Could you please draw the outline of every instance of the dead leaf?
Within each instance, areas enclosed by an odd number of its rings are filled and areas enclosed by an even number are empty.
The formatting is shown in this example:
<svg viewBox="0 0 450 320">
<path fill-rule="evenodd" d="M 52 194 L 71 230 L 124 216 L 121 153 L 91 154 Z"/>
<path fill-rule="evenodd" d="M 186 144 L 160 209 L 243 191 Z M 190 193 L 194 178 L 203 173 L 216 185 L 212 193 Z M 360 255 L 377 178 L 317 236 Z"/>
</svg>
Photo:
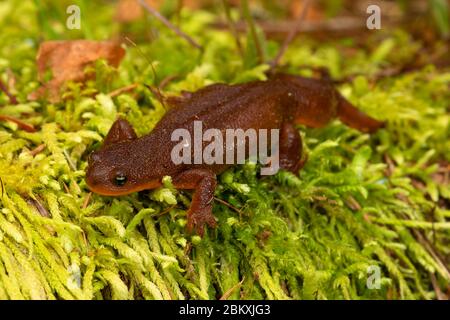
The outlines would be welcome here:
<svg viewBox="0 0 450 320">
<path fill-rule="evenodd" d="M 70 81 L 83 82 L 89 78 L 84 72 L 86 67 L 99 59 L 104 59 L 112 66 L 117 67 L 125 54 L 125 51 L 118 42 L 112 41 L 71 40 L 65 41 L 47 41 L 42 43 L 38 51 L 37 58 L 38 77 L 40 81 L 44 81 L 44 76 L 47 69 L 51 70 L 53 77 L 51 80 L 32 93 L 27 97 L 31 100 L 35 100 L 39 98 L 47 97 L 51 103 L 60 101 L 60 90 L 64 83 Z"/>
<path fill-rule="evenodd" d="M 311 21 L 318 21 L 323 20 L 324 16 L 321 10 L 313 3 L 311 4 L 309 9 L 304 20 Z M 299 18 L 302 12 L 303 8 L 305 4 L 305 0 L 301 0 L 299 1 L 292 1 L 290 7 L 290 12 L 291 16 L 295 19 Z"/>
<path fill-rule="evenodd" d="M 135 21 L 143 17 L 144 11 L 141 5 L 138 0 L 120 0 L 117 4 L 114 19 L 121 23 L 127 23 Z M 184 8 L 188 8 L 194 10 L 201 8 L 205 4 L 196 0 L 185 0 L 180 4 Z M 150 6 L 155 9 L 160 8 L 164 4 L 164 0 L 146 0 L 146 3 Z M 211 0 L 205 3 L 211 2 L 210 5 L 214 5 L 216 3 Z"/>
<path fill-rule="evenodd" d="M 144 12 L 142 7 L 137 0 L 120 0 L 116 6 L 115 19 L 116 21 L 124 23 L 136 21 L 142 17 Z M 147 4 L 153 7 L 158 7 L 158 1 L 154 0 L 146 0 Z"/>
</svg>

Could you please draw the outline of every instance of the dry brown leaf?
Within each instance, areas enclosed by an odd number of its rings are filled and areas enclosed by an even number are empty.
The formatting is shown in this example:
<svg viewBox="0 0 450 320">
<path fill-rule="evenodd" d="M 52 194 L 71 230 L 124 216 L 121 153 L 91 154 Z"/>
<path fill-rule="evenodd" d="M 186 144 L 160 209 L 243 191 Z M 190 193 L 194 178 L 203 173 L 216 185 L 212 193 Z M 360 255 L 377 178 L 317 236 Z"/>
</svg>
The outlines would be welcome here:
<svg viewBox="0 0 450 320">
<path fill-rule="evenodd" d="M 141 6 L 137 0 L 120 0 L 116 6 L 115 19 L 116 21 L 125 23 L 134 21 L 140 19 L 143 15 L 144 12 Z M 150 6 L 157 8 L 161 1 L 151 0 L 146 0 L 146 3 Z"/>
<path fill-rule="evenodd" d="M 31 100 L 35 100 L 39 98 L 47 97 L 50 102 L 56 102 L 60 101 L 60 90 L 63 84 L 69 81 L 81 82 L 87 80 L 89 76 L 84 73 L 86 67 L 99 59 L 104 59 L 112 66 L 117 67 L 125 54 L 125 51 L 118 42 L 110 41 L 72 40 L 68 41 L 47 41 L 42 43 L 38 51 L 37 58 L 38 77 L 40 81 L 44 81 L 44 76 L 47 69 L 51 70 L 53 77 L 51 80 L 32 93 L 27 97 Z"/>
<path fill-rule="evenodd" d="M 114 17 L 116 21 L 123 23 L 133 22 L 143 17 L 144 11 L 138 0 L 120 0 L 117 4 Z M 204 3 L 202 2 L 208 3 L 213 6 L 215 2 L 213 0 L 200 2 L 197 0 L 183 0 L 182 4 L 181 2 L 182 7 L 189 8 L 192 10 L 200 9 Z M 146 0 L 146 3 L 153 8 L 158 9 L 164 4 L 164 0 Z"/>
<path fill-rule="evenodd" d="M 324 16 L 320 9 L 316 6 L 314 2 L 310 6 L 304 20 L 307 21 L 316 21 L 323 20 Z M 305 2 L 304 0 L 299 0 L 301 1 L 294 1 L 291 3 L 290 10 L 291 15 L 294 19 L 299 18 L 303 9 Z"/>
</svg>

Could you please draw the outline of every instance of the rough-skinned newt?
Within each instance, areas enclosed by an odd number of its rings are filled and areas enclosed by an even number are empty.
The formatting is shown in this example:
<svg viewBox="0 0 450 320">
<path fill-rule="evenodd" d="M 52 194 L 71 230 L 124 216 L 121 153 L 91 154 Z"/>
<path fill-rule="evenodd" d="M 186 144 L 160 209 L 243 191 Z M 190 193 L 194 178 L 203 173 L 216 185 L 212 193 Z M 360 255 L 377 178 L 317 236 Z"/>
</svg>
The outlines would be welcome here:
<svg viewBox="0 0 450 320">
<path fill-rule="evenodd" d="M 138 138 L 131 125 L 125 120 L 120 118 L 114 123 L 106 137 L 101 148 L 90 155 L 86 177 L 87 185 L 95 193 L 110 196 L 117 196 L 159 187 L 164 176 L 171 176 L 175 189 L 195 189 L 188 215 L 187 231 L 194 229 L 198 234 L 203 235 L 205 223 L 213 228 L 217 224 L 212 210 L 217 175 L 224 171 L 231 164 L 175 164 L 171 159 L 171 152 L 177 142 L 171 140 L 172 131 L 183 128 L 192 133 L 194 121 L 202 121 L 204 129 L 213 128 L 223 130 L 231 128 L 252 129 L 279 129 L 279 162 L 281 168 L 296 173 L 300 169 L 302 154 L 302 142 L 298 131 L 293 125 L 301 124 L 311 127 L 322 127 L 336 117 L 349 126 L 364 132 L 373 132 L 384 124 L 372 118 L 357 109 L 341 96 L 329 81 L 283 74 L 279 74 L 266 81 L 258 81 L 236 85 L 214 84 L 169 100 L 172 107 L 163 117 L 149 134 Z"/>
</svg>

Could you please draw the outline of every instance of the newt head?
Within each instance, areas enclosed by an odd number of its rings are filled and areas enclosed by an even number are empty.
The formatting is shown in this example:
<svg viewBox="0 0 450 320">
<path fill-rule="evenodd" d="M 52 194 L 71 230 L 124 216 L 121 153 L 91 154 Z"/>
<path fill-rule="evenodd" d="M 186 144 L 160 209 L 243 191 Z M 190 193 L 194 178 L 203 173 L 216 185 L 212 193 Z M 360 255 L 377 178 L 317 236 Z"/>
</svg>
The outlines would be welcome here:
<svg viewBox="0 0 450 320">
<path fill-rule="evenodd" d="M 140 170 L 139 159 L 135 154 L 139 154 L 139 146 L 136 146 L 137 137 L 131 125 L 125 119 L 118 119 L 113 125 L 105 139 L 103 145 L 100 150 L 94 152 L 89 156 L 88 163 L 88 168 L 86 174 L 86 182 L 90 190 L 101 195 L 114 196 L 118 196 L 153 188 L 160 186 L 160 179 L 145 174 Z"/>
</svg>

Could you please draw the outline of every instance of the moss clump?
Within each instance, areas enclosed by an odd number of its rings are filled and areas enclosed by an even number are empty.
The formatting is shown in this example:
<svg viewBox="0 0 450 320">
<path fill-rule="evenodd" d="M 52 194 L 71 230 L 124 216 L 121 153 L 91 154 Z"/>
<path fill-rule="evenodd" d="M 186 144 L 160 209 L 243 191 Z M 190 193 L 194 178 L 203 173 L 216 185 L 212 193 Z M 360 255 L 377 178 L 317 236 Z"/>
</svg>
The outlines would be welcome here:
<svg viewBox="0 0 450 320">
<path fill-rule="evenodd" d="M 169 76 L 177 76 L 165 89 L 167 95 L 184 90 L 195 90 L 209 83 L 220 81 L 232 83 L 264 78 L 267 65 L 259 65 L 249 57 L 254 50 L 249 42 L 246 59 L 240 58 L 231 34 L 207 26 L 215 17 L 212 13 L 182 11 L 180 26 L 206 46 L 202 54 L 152 20 L 125 26 L 112 22 L 112 9 L 96 4 L 86 4 L 87 25 L 80 32 L 64 30 L 56 21 L 52 27 L 42 19 L 59 8 L 56 1 L 47 6 L 16 0 L 0 4 L 0 78 L 6 82 L 11 72 L 15 75 L 15 92 L 21 104 L 11 106 L 6 95 L 0 93 L 0 114 L 18 117 L 40 129 L 34 133 L 26 133 L 11 123 L 0 122 L 0 299 L 214 299 L 224 295 L 238 299 L 432 299 L 450 283 L 448 260 L 450 238 L 448 168 L 450 144 L 448 111 L 450 72 L 430 66 L 415 72 L 374 82 L 370 80 L 374 73 L 397 62 L 396 54 L 409 59 L 422 47 L 401 31 L 384 34 L 384 40 L 372 49 L 359 48 L 349 57 L 338 48 L 352 47 L 344 42 L 320 43 L 304 39 L 291 45 L 283 61 L 293 73 L 305 72 L 301 66 L 326 66 L 336 78 L 362 71 L 360 76 L 340 87 L 342 93 L 362 109 L 387 123 L 386 128 L 371 136 L 349 129 L 337 121 L 321 130 L 300 128 L 309 160 L 298 176 L 283 171 L 272 177 L 257 178 L 258 168 L 250 164 L 233 168 L 221 175 L 214 212 L 219 220 L 219 228 L 208 231 L 203 239 L 185 234 L 186 210 L 190 202 L 190 194 L 173 190 L 168 179 L 162 189 L 117 198 L 103 197 L 89 193 L 84 180 L 87 157 L 90 151 L 98 147 L 117 115 L 124 115 L 142 135 L 147 133 L 164 113 L 164 109 L 143 84 L 155 84 Z M 72 83 L 65 93 L 65 103 L 27 102 L 26 95 L 38 87 L 34 58 L 40 40 L 55 38 L 112 38 L 120 30 L 139 35 L 155 27 L 160 34 L 155 40 L 139 39 L 138 48 L 128 47 L 126 58 L 116 72 L 99 60 L 92 70 L 98 77 L 84 86 Z M 133 92 L 111 97 L 108 92 L 135 83 L 139 84 Z M 266 41 L 263 50 L 268 58 L 277 52 L 278 43 Z M 369 290 L 367 283 L 378 269 L 380 273 L 379 287 Z M 147 58 L 153 62 L 157 75 L 156 80 Z"/>
</svg>

